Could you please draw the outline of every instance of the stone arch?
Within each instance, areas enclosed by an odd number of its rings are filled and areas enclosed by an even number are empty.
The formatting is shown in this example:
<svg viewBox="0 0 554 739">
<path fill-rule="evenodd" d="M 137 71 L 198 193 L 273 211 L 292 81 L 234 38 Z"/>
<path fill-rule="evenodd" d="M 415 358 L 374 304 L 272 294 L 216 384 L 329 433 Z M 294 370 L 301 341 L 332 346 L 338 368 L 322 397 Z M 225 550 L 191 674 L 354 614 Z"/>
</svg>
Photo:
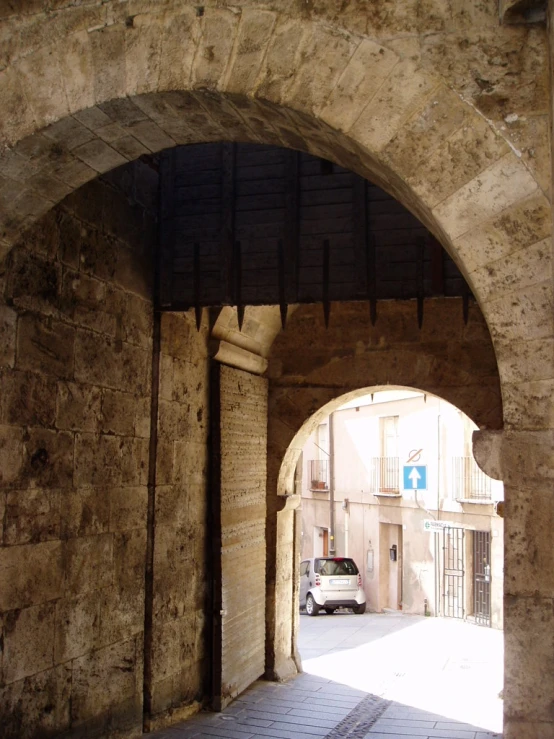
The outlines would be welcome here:
<svg viewBox="0 0 554 739">
<path fill-rule="evenodd" d="M 476 305 L 472 309 L 468 324 L 464 324 L 459 300 L 433 300 L 421 332 L 416 332 L 412 304 L 383 303 L 381 322 L 372 328 L 367 307 L 362 303 L 347 303 L 336 306 L 329 329 L 325 329 L 322 311 L 316 306 L 298 306 L 287 328 L 274 342 L 269 359 L 270 390 L 268 444 L 268 489 L 280 495 L 293 495 L 294 466 L 304 442 L 319 417 L 326 415 L 336 406 L 360 394 L 360 388 L 410 387 L 441 397 L 465 412 L 480 428 L 497 429 L 502 427 L 502 404 L 494 350 L 483 318 Z"/>
<path fill-rule="evenodd" d="M 5 108 L 19 113 L 3 118 L 0 138 L 8 147 L 2 155 L 2 223 L 0 243 L 5 254 L 22 230 L 73 189 L 101 173 L 140 156 L 179 144 L 227 139 L 269 143 L 305 150 L 335 161 L 378 183 L 416 214 L 453 256 L 480 302 L 496 346 L 506 395 L 507 424 L 521 422 L 520 390 L 523 382 L 535 382 L 533 395 L 543 399 L 553 387 L 532 368 L 529 357 L 547 337 L 552 342 L 550 269 L 548 201 L 544 193 L 543 177 L 529 159 L 523 160 L 503 127 L 487 119 L 456 90 L 456 83 L 414 54 L 413 44 L 387 43 L 385 28 L 372 27 L 362 34 L 349 18 L 344 25 L 314 16 L 303 17 L 262 9 L 245 3 L 236 8 L 177 6 L 160 10 L 158 3 L 146 2 L 134 16 L 125 3 L 91 8 L 71 8 L 47 15 L 35 35 L 21 33 L 8 51 L 7 67 L 0 77 L 0 89 Z M 23 17 L 22 27 L 37 26 L 36 16 Z M 524 31 L 512 28 L 501 31 L 511 37 Z M 535 402 L 539 425 L 546 420 Z M 513 340 L 519 342 L 514 362 Z"/>
</svg>

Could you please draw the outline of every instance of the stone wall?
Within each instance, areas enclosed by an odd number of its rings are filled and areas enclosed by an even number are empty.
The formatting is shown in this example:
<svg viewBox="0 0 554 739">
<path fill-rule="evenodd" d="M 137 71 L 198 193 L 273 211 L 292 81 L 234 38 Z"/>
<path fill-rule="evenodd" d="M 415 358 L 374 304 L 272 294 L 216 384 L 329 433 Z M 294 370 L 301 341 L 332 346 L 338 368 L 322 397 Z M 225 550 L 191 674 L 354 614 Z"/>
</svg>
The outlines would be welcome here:
<svg viewBox="0 0 554 739">
<path fill-rule="evenodd" d="M 211 637 L 206 614 L 210 594 L 207 584 L 207 512 L 208 359 L 207 354 L 207 320 L 197 332 L 193 314 L 162 314 L 161 333 L 158 439 L 156 453 L 156 486 L 152 525 L 153 531 L 152 631 L 150 636 L 151 660 L 148 645 L 145 672 L 147 729 L 172 723 L 199 709 L 206 694 L 209 669 L 207 662 L 207 639 Z"/>
<path fill-rule="evenodd" d="M 94 735 L 124 730 L 139 734 L 142 726 L 142 689 L 147 485 L 150 420 L 152 325 L 149 276 L 150 244 L 154 224 L 143 205 L 133 205 L 113 185 L 99 181 L 68 198 L 62 206 L 47 215 L 11 252 L 2 281 L 1 327 L 2 332 L 0 479 L 0 605 L 3 647 L 0 682 L 4 737 L 54 736 L 74 729 Z M 140 163 L 129 174 L 130 182 L 151 180 L 151 170 Z"/>
<path fill-rule="evenodd" d="M 155 162 L 138 162 L 78 191 L 45 217 L 11 252 L 1 281 L 0 512 L 0 624 L 4 648 L 0 655 L 0 703 L 6 739 L 66 735 L 142 734 L 143 722 L 143 689 L 146 685 L 146 722 L 154 727 L 198 709 L 206 693 L 206 556 L 207 372 L 207 322 L 198 331 L 190 314 L 162 316 L 159 367 L 157 445 L 150 449 L 153 363 L 152 250 L 156 233 L 155 217 L 157 181 Z"/>
</svg>

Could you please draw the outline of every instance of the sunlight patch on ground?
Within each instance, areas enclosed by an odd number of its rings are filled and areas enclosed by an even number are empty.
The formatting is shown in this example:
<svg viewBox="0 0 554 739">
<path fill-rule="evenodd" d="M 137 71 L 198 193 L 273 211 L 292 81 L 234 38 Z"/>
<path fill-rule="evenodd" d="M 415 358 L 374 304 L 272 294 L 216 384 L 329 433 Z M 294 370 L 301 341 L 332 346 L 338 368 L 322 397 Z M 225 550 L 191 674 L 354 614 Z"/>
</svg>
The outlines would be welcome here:
<svg viewBox="0 0 554 739">
<path fill-rule="evenodd" d="M 340 648 L 323 655 L 303 660 L 303 669 L 307 673 L 328 679 L 414 707 L 497 732 L 502 731 L 502 702 L 498 695 L 502 688 L 503 642 L 502 632 L 458 621 L 445 619 L 427 619 L 406 626 L 400 630 L 352 648 Z"/>
</svg>

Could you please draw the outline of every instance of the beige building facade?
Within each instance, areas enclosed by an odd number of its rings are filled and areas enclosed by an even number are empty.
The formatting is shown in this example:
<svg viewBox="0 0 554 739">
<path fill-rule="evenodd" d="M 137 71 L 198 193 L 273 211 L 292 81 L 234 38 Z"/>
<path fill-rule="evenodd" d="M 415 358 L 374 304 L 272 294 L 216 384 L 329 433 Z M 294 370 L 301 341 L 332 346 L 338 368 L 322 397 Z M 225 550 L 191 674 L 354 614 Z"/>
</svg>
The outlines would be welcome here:
<svg viewBox="0 0 554 739">
<path fill-rule="evenodd" d="M 0 6 L 0 630 L 0 710 L 4 735 L 10 739 L 95 736 L 130 737 L 173 723 L 209 704 L 225 706 L 259 675 L 284 680 L 301 669 L 296 647 L 301 524 L 294 469 L 305 442 L 321 419 L 368 387 L 409 386 L 452 402 L 478 425 L 472 452 L 483 471 L 504 482 L 505 739 L 551 739 L 554 725 L 554 494 L 554 328 L 551 225 L 552 11 L 542 3 L 512 0 L 459 3 L 407 0 L 374 3 L 298 2 L 111 0 L 24 0 Z M 226 259 L 234 258 L 226 296 L 203 310 L 199 300 L 169 310 L 158 294 L 160 226 L 160 152 L 215 142 L 244 142 L 305 152 L 373 183 L 401 203 L 451 256 L 472 295 L 400 298 L 376 304 L 371 295 L 331 302 L 327 294 L 303 306 L 285 298 L 246 306 L 237 292 L 231 210 L 224 230 Z M 256 563 L 247 588 L 240 574 L 245 561 Z M 281 273 L 293 274 L 291 263 L 273 256 Z M 194 252 L 180 274 L 195 276 Z"/>
<path fill-rule="evenodd" d="M 485 475 L 473 460 L 471 442 L 474 425 L 469 418 L 448 403 L 436 397 L 399 389 L 382 391 L 353 400 L 323 421 L 305 445 L 302 457 L 302 558 L 321 556 L 351 556 L 361 571 L 369 611 L 393 610 L 411 614 L 459 618 L 502 629 L 503 617 L 503 518 L 503 485 Z"/>
</svg>

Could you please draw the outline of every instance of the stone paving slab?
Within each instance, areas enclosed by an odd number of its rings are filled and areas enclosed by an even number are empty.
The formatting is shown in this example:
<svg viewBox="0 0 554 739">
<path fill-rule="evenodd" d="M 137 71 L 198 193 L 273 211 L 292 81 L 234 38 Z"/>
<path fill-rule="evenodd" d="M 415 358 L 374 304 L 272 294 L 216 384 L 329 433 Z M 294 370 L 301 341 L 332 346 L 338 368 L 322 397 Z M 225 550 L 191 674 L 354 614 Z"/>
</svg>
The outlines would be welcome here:
<svg viewBox="0 0 554 739">
<path fill-rule="evenodd" d="M 442 703 L 421 709 L 401 702 L 397 697 L 369 689 L 364 691 L 346 684 L 331 671 L 329 675 L 303 673 L 287 683 L 274 683 L 258 681 L 221 713 L 203 712 L 179 725 L 151 734 L 152 739 L 500 739 L 501 735 L 440 714 Z M 356 654 L 356 642 L 367 644 L 386 633 L 392 634 L 407 628 L 412 623 L 427 623 L 423 618 L 382 618 L 373 614 L 366 618 L 358 616 L 348 622 L 353 628 L 337 630 L 330 642 L 340 642 L 342 650 L 352 651 L 353 665 L 367 664 L 367 654 Z M 337 619 L 323 619 L 308 622 L 309 629 L 304 628 L 304 642 L 311 640 L 309 628 L 317 635 L 337 625 Z M 422 670 L 419 661 L 416 666 L 416 674 Z M 302 658 L 306 660 L 305 647 L 301 649 Z M 324 652 L 329 655 L 335 650 L 329 647 Z M 403 668 L 396 673 L 402 681 Z"/>
<path fill-rule="evenodd" d="M 301 675 L 284 685 L 258 681 L 221 713 L 203 712 L 180 725 L 151 734 L 152 739 L 389 739 L 493 739 L 501 736 L 477 727 L 454 721 L 442 716 L 397 703 L 319 678 L 313 679 L 309 676 Z M 339 701 L 338 706 L 328 704 L 333 696 Z"/>
</svg>

